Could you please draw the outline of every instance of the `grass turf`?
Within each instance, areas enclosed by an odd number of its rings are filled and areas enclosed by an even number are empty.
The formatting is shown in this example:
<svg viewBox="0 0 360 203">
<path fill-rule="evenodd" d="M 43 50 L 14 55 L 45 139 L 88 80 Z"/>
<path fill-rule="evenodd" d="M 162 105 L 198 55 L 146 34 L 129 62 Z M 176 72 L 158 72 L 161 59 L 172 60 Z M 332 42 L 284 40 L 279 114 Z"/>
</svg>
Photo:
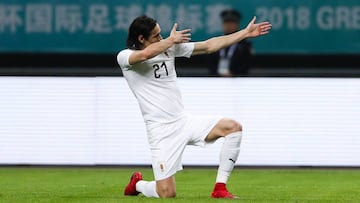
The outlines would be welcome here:
<svg viewBox="0 0 360 203">
<path fill-rule="evenodd" d="M 163 199 L 147 198 L 141 195 L 136 197 L 123 197 L 123 190 L 133 170 L 141 170 L 145 179 L 152 179 L 152 172 L 150 168 L 131 169 L 127 168 L 44 168 L 22 167 L 2 167 L 0 171 L 0 202 L 83 202 L 202 202 L 234 202 L 234 200 L 217 200 L 209 198 L 213 185 L 217 169 L 186 169 L 176 175 L 177 185 L 177 197 L 173 199 Z M 238 202 L 360 202 L 360 170 L 355 170 L 295 169 L 235 169 L 228 184 L 229 191 L 241 197 Z"/>
</svg>

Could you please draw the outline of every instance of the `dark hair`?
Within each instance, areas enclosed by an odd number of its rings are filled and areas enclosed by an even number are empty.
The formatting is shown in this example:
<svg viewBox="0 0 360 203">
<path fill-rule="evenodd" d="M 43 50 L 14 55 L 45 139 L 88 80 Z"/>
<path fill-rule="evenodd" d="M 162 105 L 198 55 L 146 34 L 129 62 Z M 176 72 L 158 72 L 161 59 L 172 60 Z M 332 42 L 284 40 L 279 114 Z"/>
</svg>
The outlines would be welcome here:
<svg viewBox="0 0 360 203">
<path fill-rule="evenodd" d="M 141 46 L 141 44 L 138 39 L 138 36 L 143 35 L 143 37 L 147 40 L 150 35 L 152 31 L 155 27 L 157 23 L 156 20 L 146 16 L 145 14 L 134 19 L 129 28 L 127 42 L 127 47 L 130 49 L 134 49 L 139 50 Z"/>
<path fill-rule="evenodd" d="M 220 17 L 222 18 L 223 22 L 234 22 L 239 23 L 241 21 L 242 17 L 241 13 L 234 9 L 227 9 L 225 10 L 220 13 Z"/>
</svg>

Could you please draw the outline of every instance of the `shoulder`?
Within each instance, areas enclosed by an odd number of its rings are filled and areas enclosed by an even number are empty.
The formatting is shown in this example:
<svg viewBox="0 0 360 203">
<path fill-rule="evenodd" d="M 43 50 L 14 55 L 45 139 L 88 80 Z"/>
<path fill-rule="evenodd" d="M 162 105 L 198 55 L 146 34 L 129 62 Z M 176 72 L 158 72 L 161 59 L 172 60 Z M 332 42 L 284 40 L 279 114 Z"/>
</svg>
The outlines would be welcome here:
<svg viewBox="0 0 360 203">
<path fill-rule="evenodd" d="M 173 47 L 177 49 L 194 49 L 195 43 L 193 42 L 186 42 L 188 43 L 183 43 L 175 44 Z"/>
<path fill-rule="evenodd" d="M 117 58 L 122 57 L 123 57 L 127 56 L 133 52 L 135 51 L 130 49 L 125 49 L 123 50 L 122 50 L 117 54 Z"/>
<path fill-rule="evenodd" d="M 129 63 L 129 59 L 130 55 L 135 51 L 130 49 L 129 49 L 125 49 L 121 51 L 117 54 L 117 61 L 121 68 L 129 67 L 130 66 Z"/>
<path fill-rule="evenodd" d="M 164 53 L 169 54 L 170 57 L 189 57 L 191 54 L 194 48 L 194 43 L 178 43 L 180 44 L 175 44 L 168 48 L 166 52 Z"/>
<path fill-rule="evenodd" d="M 174 48 L 175 52 L 175 56 L 178 57 L 185 57 L 189 58 L 192 54 L 194 50 L 195 46 L 195 43 L 193 42 L 187 42 L 189 43 L 185 43 L 175 44 Z"/>
</svg>

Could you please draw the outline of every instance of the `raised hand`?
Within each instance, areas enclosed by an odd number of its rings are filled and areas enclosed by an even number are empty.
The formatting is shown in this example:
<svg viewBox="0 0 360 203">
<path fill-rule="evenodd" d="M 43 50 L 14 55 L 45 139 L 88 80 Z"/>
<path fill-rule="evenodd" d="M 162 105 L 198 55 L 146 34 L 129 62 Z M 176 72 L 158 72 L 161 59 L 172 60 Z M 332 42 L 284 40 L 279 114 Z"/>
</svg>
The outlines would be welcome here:
<svg viewBox="0 0 360 203">
<path fill-rule="evenodd" d="M 182 31 L 177 31 L 178 24 L 176 23 L 175 23 L 171 31 L 170 36 L 174 41 L 176 44 L 188 42 L 191 40 L 191 31 L 190 29 L 180 30 Z"/>
<path fill-rule="evenodd" d="M 256 17 L 254 17 L 251 21 L 246 28 L 247 32 L 247 37 L 257 37 L 259 36 L 268 34 L 270 30 L 272 27 L 271 23 L 267 22 L 255 23 L 256 19 Z"/>
</svg>

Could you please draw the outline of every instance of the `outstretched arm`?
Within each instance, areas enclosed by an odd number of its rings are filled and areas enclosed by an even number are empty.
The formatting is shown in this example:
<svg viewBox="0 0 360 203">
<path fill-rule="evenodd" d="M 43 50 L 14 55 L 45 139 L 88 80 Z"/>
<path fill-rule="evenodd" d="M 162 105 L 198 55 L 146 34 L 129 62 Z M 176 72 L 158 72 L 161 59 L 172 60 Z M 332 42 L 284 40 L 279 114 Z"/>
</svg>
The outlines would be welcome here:
<svg viewBox="0 0 360 203">
<path fill-rule="evenodd" d="M 255 37 L 268 34 L 272 26 L 269 22 L 255 23 L 256 17 L 254 17 L 245 29 L 239 31 L 235 33 L 228 35 L 216 37 L 209 39 L 205 41 L 197 42 L 195 43 L 195 47 L 193 52 L 192 55 L 207 54 L 215 52 L 221 49 L 232 45 L 233 44 L 237 43 L 246 38 Z"/>
<path fill-rule="evenodd" d="M 177 23 L 175 23 L 172 29 L 169 37 L 158 42 L 154 43 L 150 45 L 144 49 L 135 51 L 130 55 L 129 60 L 129 64 L 131 65 L 142 62 L 149 59 L 154 57 L 164 52 L 173 45 L 176 44 L 180 43 L 189 42 L 191 34 L 190 33 L 191 30 L 189 29 L 179 31 L 175 30 L 177 29 Z"/>
</svg>

